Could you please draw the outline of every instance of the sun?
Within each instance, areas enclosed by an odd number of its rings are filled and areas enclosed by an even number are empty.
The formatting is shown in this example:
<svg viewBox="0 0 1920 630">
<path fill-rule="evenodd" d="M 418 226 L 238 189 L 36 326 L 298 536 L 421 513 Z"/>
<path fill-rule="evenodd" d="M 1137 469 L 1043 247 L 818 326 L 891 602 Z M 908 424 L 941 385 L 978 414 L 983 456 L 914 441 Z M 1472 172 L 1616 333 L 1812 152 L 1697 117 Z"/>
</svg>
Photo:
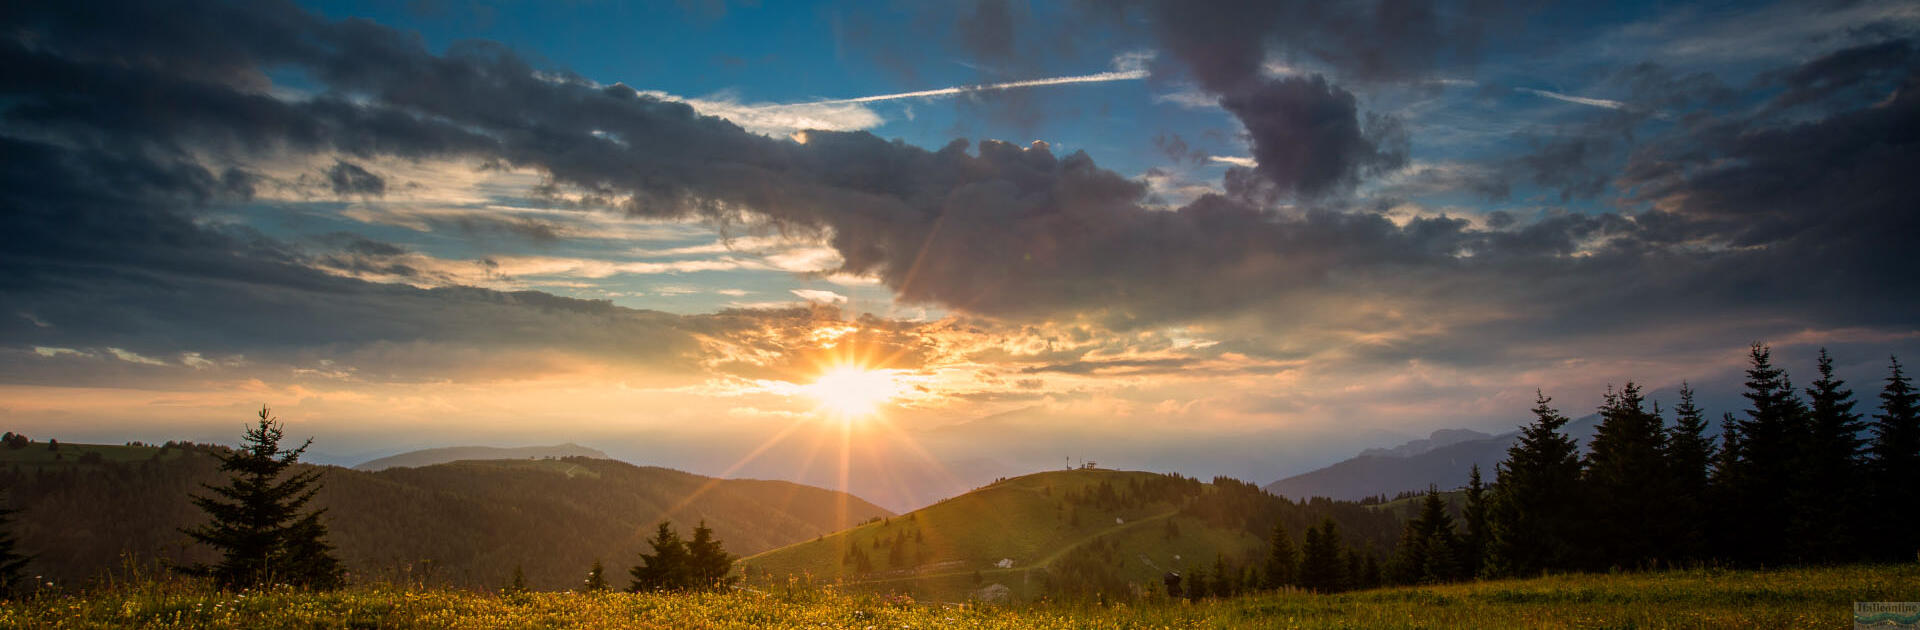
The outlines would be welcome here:
<svg viewBox="0 0 1920 630">
<path fill-rule="evenodd" d="M 848 365 L 831 368 L 819 376 L 812 385 L 807 386 L 807 392 L 819 401 L 824 408 L 845 419 L 865 418 L 876 413 L 881 405 L 897 395 L 899 386 L 892 374 L 885 370 L 871 370 Z"/>
</svg>

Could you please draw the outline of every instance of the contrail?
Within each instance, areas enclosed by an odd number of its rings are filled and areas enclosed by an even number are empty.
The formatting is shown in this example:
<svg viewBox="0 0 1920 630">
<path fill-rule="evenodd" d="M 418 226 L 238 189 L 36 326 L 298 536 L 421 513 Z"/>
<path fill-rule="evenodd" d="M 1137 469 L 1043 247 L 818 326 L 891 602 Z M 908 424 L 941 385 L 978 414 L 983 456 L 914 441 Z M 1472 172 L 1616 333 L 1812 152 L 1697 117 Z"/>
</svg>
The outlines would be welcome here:
<svg viewBox="0 0 1920 630">
<path fill-rule="evenodd" d="M 1565 102 L 1609 109 L 1627 109 L 1627 104 L 1620 101 L 1575 96 L 1544 90 L 1522 87 L 1514 89 L 1522 92 Z"/>
<path fill-rule="evenodd" d="M 999 83 L 949 87 L 937 89 L 850 98 L 761 106 L 756 109 L 766 109 L 841 104 L 854 104 L 902 99 L 944 97 L 976 92 L 1071 84 L 1108 82 L 1145 79 L 1150 74 L 1145 70 L 1127 70 L 1075 76 L 1034 79 Z"/>
</svg>

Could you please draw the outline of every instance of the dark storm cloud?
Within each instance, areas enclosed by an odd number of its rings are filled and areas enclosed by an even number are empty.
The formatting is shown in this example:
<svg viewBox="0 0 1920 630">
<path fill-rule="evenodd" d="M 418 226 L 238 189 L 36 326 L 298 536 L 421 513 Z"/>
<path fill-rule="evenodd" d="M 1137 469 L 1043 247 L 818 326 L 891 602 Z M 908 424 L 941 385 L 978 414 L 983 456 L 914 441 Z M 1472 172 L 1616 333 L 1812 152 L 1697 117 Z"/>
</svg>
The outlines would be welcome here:
<svg viewBox="0 0 1920 630">
<path fill-rule="evenodd" d="M 1559 201 L 1594 198 L 1606 191 L 1614 175 L 1614 169 L 1625 148 L 1623 139 L 1616 135 L 1597 130 L 1539 141 L 1532 151 L 1507 161 L 1507 169 L 1541 187 L 1559 192 Z"/>
<path fill-rule="evenodd" d="M 252 367 L 285 366 L 315 352 L 322 358 L 359 348 L 425 343 L 410 350 L 388 350 L 383 369 L 398 370 L 409 361 L 420 371 L 386 375 L 404 379 L 445 378 L 485 359 L 454 353 L 454 347 L 549 349 L 607 360 L 659 366 L 690 365 L 698 346 L 682 317 L 530 292 L 508 293 L 457 287 L 429 290 L 351 280 L 315 271 L 315 261 L 291 248 L 243 230 L 224 230 L 197 223 L 191 209 L 232 196 L 227 180 L 197 166 L 0 137 L 0 207 L 6 211 L 0 243 L 0 295 L 13 311 L 30 315 L 0 320 L 0 345 L 82 349 L 122 348 L 181 367 L 181 355 L 244 356 Z M 94 377 L 127 384 L 128 373 L 75 359 L 65 370 L 37 362 L 0 364 L 0 377 L 10 382 L 83 383 Z M 355 236 L 330 237 L 342 251 L 378 256 L 400 254 L 400 248 Z"/>
<path fill-rule="evenodd" d="M 407 253 L 407 249 L 388 243 L 374 240 L 358 235 L 346 232 L 336 232 L 321 236 L 316 240 L 345 252 L 359 255 L 376 256 L 399 256 Z"/>
<path fill-rule="evenodd" d="M 1418 79 L 1439 68 L 1471 63 L 1477 52 L 1480 30 L 1497 11 L 1498 3 L 1474 2 L 1440 4 L 1418 0 L 1389 0 L 1378 2 L 1180 2 L 1168 0 L 1137 3 L 1159 45 L 1172 54 L 1180 66 L 1244 125 L 1258 165 L 1255 170 L 1277 186 L 1277 192 L 1312 198 L 1347 191 L 1365 175 L 1398 169 L 1407 163 L 1408 142 L 1398 122 L 1386 116 L 1362 116 L 1353 94 L 1321 74 L 1275 77 L 1266 72 L 1269 62 L 1307 62 L 1345 79 L 1368 82 Z"/>
<path fill-rule="evenodd" d="M 1256 2 L 1237 17 L 1205 2 L 1184 13 L 1157 4 L 1172 51 L 1247 124 L 1259 163 L 1259 183 L 1236 170 L 1233 196 L 1206 196 L 1171 212 L 1148 207 L 1145 184 L 1098 167 L 1084 152 L 1057 156 L 1049 145 L 959 141 L 932 151 L 862 133 L 810 132 L 804 144 L 759 136 L 681 105 L 530 64 L 495 44 L 463 43 L 431 55 L 417 38 L 360 20 L 329 21 L 281 3 L 128 3 L 124 8 L 24 2 L 6 12 L 0 123 L 7 160 L 6 275 L 0 290 L 53 328 L 8 320 L 8 343 L 49 345 L 164 338 L 174 348 L 450 338 L 588 348 L 597 353 L 671 354 L 688 343 L 672 317 L 538 294 L 370 285 L 313 271 L 327 265 L 270 239 L 194 223 L 199 209 L 245 200 L 247 173 L 201 165 L 205 153 L 237 161 L 281 155 L 476 159 L 545 171 L 554 193 L 648 217 L 774 222 L 796 230 L 828 230 L 848 272 L 877 276 L 902 299 L 1011 318 L 1099 317 L 1117 326 L 1259 312 L 1268 333 L 1330 324 L 1311 307 L 1329 299 L 1425 316 L 1351 316 L 1341 327 L 1441 329 L 1392 347 L 1407 352 L 1440 348 L 1431 336 L 1472 329 L 1484 352 L 1499 334 L 1549 335 L 1572 326 L 1620 327 L 1755 307 L 1791 321 L 1816 312 L 1829 324 L 1915 320 L 1913 279 L 1875 266 L 1901 250 L 1913 194 L 1893 173 L 1911 172 L 1913 89 L 1886 104 L 1856 103 L 1827 119 L 1754 130 L 1736 120 L 1693 120 L 1663 149 L 1636 152 L 1625 180 L 1662 210 L 1647 215 L 1553 215 L 1485 230 L 1457 217 L 1392 220 L 1378 210 L 1312 203 L 1280 213 L 1266 199 L 1335 192 L 1406 160 L 1403 137 L 1392 120 L 1362 117 L 1353 95 L 1321 76 L 1266 77 L 1259 68 L 1270 46 L 1309 55 L 1361 80 L 1393 80 L 1471 57 L 1464 45 L 1426 34 L 1450 32 L 1445 14 L 1388 2 L 1359 13 Z M 1396 49 L 1370 55 L 1289 20 L 1304 17 L 1350 34 L 1398 34 Z M 313 98 L 281 99 L 265 92 L 267 69 L 299 70 L 322 88 Z M 1805 271 L 1768 276 L 1758 270 L 1790 268 L 1803 252 L 1820 253 L 1841 281 L 1804 285 Z M 1465 296 L 1502 313 L 1501 324 L 1444 319 Z M 413 273 L 388 255 L 386 273 Z"/>
<path fill-rule="evenodd" d="M 1820 57 L 1774 76 L 1785 90 L 1769 105 L 1782 108 L 1824 101 L 1835 97 L 1859 99 L 1884 96 L 1871 91 L 1885 87 L 1889 80 L 1897 81 L 1913 68 L 1915 52 L 1910 41 L 1893 40 L 1846 48 Z"/>
<path fill-rule="evenodd" d="M 342 160 L 338 160 L 326 172 L 326 180 L 334 193 L 343 196 L 354 195 L 358 196 L 379 197 L 385 194 L 387 185 L 385 179 L 355 164 Z"/>
<path fill-rule="evenodd" d="M 1644 150 L 1639 168 L 1630 168 L 1624 178 L 1663 209 L 1640 218 L 1660 238 L 1717 240 L 1743 247 L 1767 246 L 1773 255 L 1756 260 L 1752 273 L 1778 274 L 1804 283 L 1800 291 L 1819 297 L 1822 307 L 1836 309 L 1857 299 L 1891 304 L 1879 313 L 1909 316 L 1914 277 L 1898 270 L 1909 266 L 1916 233 L 1920 235 L 1920 197 L 1911 175 L 1920 171 L 1920 67 L 1910 67 L 1900 85 L 1883 101 L 1814 121 L 1763 127 L 1726 124 Z"/>
<path fill-rule="evenodd" d="M 830 228 L 848 271 L 879 276 L 905 298 L 991 313 L 1036 315 L 1106 305 L 1124 318 L 1160 318 L 1248 303 L 1261 293 L 1309 283 L 1331 266 L 1352 260 L 1391 259 L 1442 249 L 1399 243 L 1422 235 L 1400 233 L 1375 218 L 1325 214 L 1289 225 L 1260 209 L 1215 197 L 1169 214 L 1143 208 L 1143 185 L 1098 167 L 1083 153 L 1057 157 L 1043 143 L 1024 148 L 992 141 L 928 151 L 861 133 L 812 133 L 805 146 L 750 134 L 723 120 L 698 116 L 685 105 L 652 100 L 624 86 L 596 86 L 561 73 L 543 73 L 497 46 L 469 42 L 434 57 L 413 38 L 361 21 L 328 22 L 279 4 L 205 5 L 182 11 L 136 3 L 123 13 L 29 7 L 21 23 L 37 36 L 10 41 L 15 59 L 28 77 L 62 77 L 16 86 L 22 102 L 7 112 L 10 121 L 79 136 L 100 134 L 125 151 L 157 152 L 186 146 L 249 155 L 277 150 L 336 151 L 358 156 L 471 157 L 545 169 L 558 184 L 618 203 L 634 214 L 668 217 L 700 215 L 724 222 L 746 209 L 792 226 Z M 1248 108 L 1269 102 L 1329 134 L 1305 136 L 1337 159 L 1360 162 L 1373 145 L 1355 139 L 1351 97 L 1315 80 L 1288 80 L 1248 92 Z M 258 93 L 258 69 L 231 59 L 301 67 L 330 89 L 309 101 L 285 101 Z M 103 44 L 125 19 L 144 24 L 138 39 L 154 49 L 127 65 Z M 240 40 L 210 51 L 181 43 L 195 30 L 217 25 L 224 31 L 277 32 L 281 37 Z M 1317 190 L 1352 178 L 1349 167 L 1307 168 L 1299 187 Z M 1194 284 L 1185 279 L 1211 275 L 1218 281 Z M 1278 129 L 1257 121 L 1253 127 L 1278 134 Z"/>
<path fill-rule="evenodd" d="M 1396 169 L 1405 165 L 1408 156 L 1405 136 L 1390 119 L 1375 117 L 1375 129 L 1362 129 L 1354 95 L 1329 84 L 1322 75 L 1256 80 L 1224 95 L 1219 104 L 1238 118 L 1247 130 L 1258 172 L 1283 189 L 1311 196 L 1354 187 L 1363 175 Z"/>
<path fill-rule="evenodd" d="M 1270 53 L 1278 53 L 1280 62 L 1301 61 L 1323 65 L 1345 78 L 1363 81 L 1395 81 L 1422 78 L 1438 70 L 1471 65 L 1477 58 L 1483 31 L 1503 25 L 1516 14 L 1500 1 L 1437 2 L 1430 0 L 1389 0 L 1342 2 L 1267 2 L 1259 0 L 1232 0 L 1200 3 L 1169 0 L 1146 0 L 1125 5 L 1141 9 L 1158 41 L 1180 59 L 1204 87 L 1221 93 L 1260 73 Z"/>
</svg>

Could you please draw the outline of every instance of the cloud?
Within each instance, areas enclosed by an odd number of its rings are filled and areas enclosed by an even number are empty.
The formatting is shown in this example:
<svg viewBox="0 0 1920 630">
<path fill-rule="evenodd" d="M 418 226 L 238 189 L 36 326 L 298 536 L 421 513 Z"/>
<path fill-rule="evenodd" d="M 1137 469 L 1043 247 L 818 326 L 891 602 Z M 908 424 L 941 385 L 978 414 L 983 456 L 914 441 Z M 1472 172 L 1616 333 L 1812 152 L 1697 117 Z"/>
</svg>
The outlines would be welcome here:
<svg viewBox="0 0 1920 630">
<path fill-rule="evenodd" d="M 1405 164 L 1409 148 L 1403 126 L 1394 116 L 1361 113 L 1354 95 L 1328 78 L 1332 74 L 1363 81 L 1406 81 L 1455 63 L 1469 63 L 1477 50 L 1478 28 L 1487 23 L 1473 6 L 1449 16 L 1424 2 L 1332 3 L 1213 2 L 1198 4 L 1164 1 L 1136 2 L 1157 41 L 1193 77 L 1204 94 L 1181 92 L 1157 96 L 1155 100 L 1202 108 L 1216 102 L 1244 125 L 1256 164 L 1251 171 L 1267 179 L 1276 194 L 1312 199 L 1349 192 L 1364 176 L 1394 171 Z M 1313 72 L 1269 58 L 1269 51 L 1277 48 L 1316 58 L 1323 71 Z"/>
<path fill-rule="evenodd" d="M 741 126 L 751 132 L 778 137 L 786 137 L 796 132 L 808 130 L 856 131 L 878 127 L 886 122 L 885 118 L 863 105 L 864 101 L 855 100 L 788 104 L 758 103 L 742 103 L 729 94 L 720 94 L 699 98 L 688 98 L 657 91 L 648 91 L 643 93 L 664 100 L 686 103 L 702 114 L 721 117 Z"/>
<path fill-rule="evenodd" d="M 353 195 L 357 196 L 380 197 L 386 193 L 386 183 L 384 179 L 355 164 L 342 160 L 337 160 L 333 166 L 327 170 L 326 177 L 334 193 L 343 196 Z"/>
<path fill-rule="evenodd" d="M 1618 56 L 1622 50 L 1686 67 L 1709 63 L 1748 62 L 1788 63 L 1809 57 L 1843 39 L 1860 34 L 1889 34 L 1905 40 L 1920 32 L 1920 9 L 1905 3 L 1824 3 L 1778 2 L 1756 7 L 1689 7 L 1618 27 L 1593 47 Z"/>
<path fill-rule="evenodd" d="M 163 366 L 167 364 L 163 361 L 142 355 L 116 347 L 110 347 L 106 349 L 108 354 L 123 362 L 145 365 Z"/>
<path fill-rule="evenodd" d="M 908 99 L 941 98 L 987 92 L 1065 85 L 1141 80 L 1150 76 L 1146 70 L 1123 70 L 1080 75 L 1041 78 L 941 88 L 935 89 L 798 103 L 760 106 L 761 111 L 775 111 L 792 108 L 810 108 L 823 106 L 857 104 Z"/>
<path fill-rule="evenodd" d="M 512 289 L 534 286 L 566 286 L 567 279 L 599 279 L 629 275 L 653 275 L 771 268 L 764 263 L 731 257 L 662 261 L 622 261 L 593 258 L 545 256 L 491 256 L 474 259 L 446 259 L 389 246 L 375 252 L 363 245 L 371 241 L 359 241 L 352 247 L 311 257 L 310 264 L 315 268 L 332 274 L 375 282 L 408 284 L 424 288 L 458 286 Z"/>
<path fill-rule="evenodd" d="M 1629 105 L 1620 101 L 1575 96 L 1551 91 L 1521 87 L 1514 90 L 1563 102 L 1615 110 L 1626 109 Z"/>
<path fill-rule="evenodd" d="M 810 303 L 833 305 L 845 305 L 848 301 L 848 297 L 832 291 L 805 289 L 794 289 L 791 293 Z"/>
<path fill-rule="evenodd" d="M 1819 56 L 1789 70 L 1777 72 L 1771 77 L 1779 82 L 1783 90 L 1768 106 L 1781 109 L 1837 100 L 1843 102 L 1883 98 L 1887 84 L 1901 80 L 1903 74 L 1911 72 L 1917 54 L 1912 41 L 1890 40 L 1848 47 Z"/>
<path fill-rule="evenodd" d="M 1221 106 L 1236 116 L 1247 129 L 1257 171 L 1280 188 L 1310 197 L 1353 188 L 1362 175 L 1396 170 L 1408 160 L 1405 135 L 1394 120 L 1381 117 L 1371 119 L 1371 127 L 1361 125 L 1354 95 L 1329 84 L 1322 76 L 1254 80 L 1222 95 Z"/>
<path fill-rule="evenodd" d="M 21 71 L 5 86 L 4 248 L 7 302 L 52 326 L 5 318 L 2 338 L 14 347 L 122 348 L 151 357 L 337 344 L 550 344 L 601 360 L 687 361 L 710 348 L 692 347 L 678 317 L 535 293 L 369 283 L 434 273 L 484 279 L 484 260 L 412 262 L 370 245 L 345 246 L 337 263 L 246 231 L 201 221 L 207 209 L 245 204 L 257 190 L 254 163 L 292 153 L 326 164 L 405 160 L 493 163 L 541 173 L 553 202 L 622 216 L 782 229 L 821 240 L 766 259 L 775 269 L 877 279 L 901 302 L 1024 324 L 1085 322 L 1112 333 L 1191 323 L 1223 329 L 1218 351 L 1281 359 L 1329 346 L 1370 365 L 1410 358 L 1483 363 L 1607 347 L 1606 338 L 1695 320 L 1732 321 L 1709 341 L 1791 327 L 1886 326 L 1920 319 L 1909 278 L 1887 272 L 1906 248 L 1889 236 L 1914 233 L 1897 209 L 1912 206 L 1904 180 L 1912 90 L 1896 70 L 1860 74 L 1883 98 L 1863 103 L 1851 88 L 1801 116 L 1759 119 L 1709 110 L 1631 152 L 1612 144 L 1544 146 L 1533 176 L 1574 186 L 1626 184 L 1639 207 L 1583 213 L 1547 208 L 1491 220 L 1354 203 L 1343 192 L 1409 163 L 1396 121 L 1360 112 L 1359 99 L 1328 76 L 1383 82 L 1465 63 L 1457 43 L 1430 41 L 1450 18 L 1416 11 L 1396 21 L 1371 15 L 1347 32 L 1411 27 L 1405 50 L 1442 50 L 1441 62 L 1394 50 L 1366 60 L 1344 43 L 1311 54 L 1332 73 L 1271 77 L 1263 69 L 1283 34 L 1324 24 L 1276 25 L 1290 8 L 1260 2 L 1241 15 L 1202 6 L 1192 14 L 1156 14 L 1167 51 L 1247 127 L 1255 169 L 1229 169 L 1229 195 L 1203 195 L 1172 209 L 1155 203 L 1148 183 L 1102 168 L 1086 153 L 1057 154 L 1051 145 L 957 141 L 933 151 L 859 132 L 811 132 L 805 145 L 760 135 L 691 106 L 533 66 L 497 45 L 469 42 L 432 55 L 416 38 L 364 21 L 332 21 L 280 4 L 210 5 L 185 13 L 134 3 L 113 12 L 46 2 L 10 15 L 0 61 Z M 587 262 L 558 257 L 492 257 L 508 276 L 587 277 L 676 270 L 672 261 Z M 304 101 L 274 97 L 263 83 L 266 67 L 302 70 L 324 89 Z M 1291 205 L 1268 205 L 1257 193 L 1248 176 L 1285 189 Z M 200 46 L 200 32 L 246 33 Z M 1605 167 L 1614 158 L 1631 160 L 1625 172 Z"/>
<path fill-rule="evenodd" d="M 1219 109 L 1219 101 L 1218 97 L 1201 90 L 1194 88 L 1153 95 L 1153 101 L 1157 103 L 1170 103 L 1188 109 Z"/>
<path fill-rule="evenodd" d="M 957 38 L 962 47 L 979 59 L 992 63 L 1003 64 L 1012 61 L 1016 53 L 1015 10 L 1008 0 L 982 0 L 973 4 L 973 10 L 960 16 L 954 25 Z"/>
</svg>

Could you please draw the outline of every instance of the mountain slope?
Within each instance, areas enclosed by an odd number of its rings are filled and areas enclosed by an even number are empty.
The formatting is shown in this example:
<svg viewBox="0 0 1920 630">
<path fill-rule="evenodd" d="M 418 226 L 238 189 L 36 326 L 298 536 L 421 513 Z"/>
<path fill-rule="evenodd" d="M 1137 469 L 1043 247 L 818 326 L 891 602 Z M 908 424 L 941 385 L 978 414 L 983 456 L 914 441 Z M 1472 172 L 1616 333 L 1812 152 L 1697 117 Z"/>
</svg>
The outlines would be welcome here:
<svg viewBox="0 0 1920 630">
<path fill-rule="evenodd" d="M 518 565 L 534 588 L 559 589 L 575 586 L 595 559 L 605 562 L 608 581 L 619 586 L 660 519 L 673 519 L 684 536 L 703 518 L 733 554 L 751 554 L 804 540 L 891 513 L 851 495 L 787 482 L 715 479 L 678 471 L 599 459 L 470 461 L 368 472 L 327 466 L 316 506 L 325 509 L 331 539 L 355 579 L 424 582 L 478 588 L 499 588 Z M 202 522 L 205 517 L 187 498 L 223 478 L 205 447 L 171 448 L 167 457 L 138 462 L 77 464 L 44 471 L 16 472 L 0 451 L 0 482 L 11 488 L 12 504 L 22 509 L 16 528 L 23 549 L 38 556 L 31 570 L 65 583 L 79 582 L 120 566 L 122 555 L 145 560 L 193 561 L 210 559 L 207 549 L 189 545 L 178 529 Z"/>
<path fill-rule="evenodd" d="M 1471 467 L 1478 464 L 1487 483 L 1493 481 L 1497 464 L 1505 459 L 1507 449 L 1520 433 L 1515 431 L 1485 438 L 1459 441 L 1435 448 L 1428 445 L 1448 436 L 1457 437 L 1474 432 L 1457 433 L 1437 432 L 1428 440 L 1418 440 L 1394 449 L 1368 449 L 1360 455 L 1324 468 L 1286 478 L 1267 485 L 1266 490 L 1285 497 L 1300 498 L 1321 496 L 1341 500 L 1357 500 L 1370 496 L 1424 490 L 1431 484 L 1444 490 L 1462 487 L 1467 483 Z M 1570 421 L 1564 432 L 1575 437 L 1584 448 L 1591 438 L 1599 417 L 1592 415 Z M 1395 453 L 1415 453 L 1396 457 Z"/>
<path fill-rule="evenodd" d="M 1362 451 L 1359 456 L 1409 457 L 1459 443 L 1493 438 L 1493 435 L 1467 429 L 1442 429 L 1432 432 L 1428 438 L 1412 440 L 1394 448 L 1369 448 Z"/>
<path fill-rule="evenodd" d="M 582 457 L 601 459 L 611 459 L 606 454 L 598 450 L 570 443 L 550 446 L 513 447 L 509 448 L 478 446 L 444 447 L 412 451 L 376 459 L 353 466 L 354 470 L 375 471 L 398 467 L 420 467 L 466 460 L 492 460 Z"/>
<path fill-rule="evenodd" d="M 1003 480 L 917 511 L 743 559 L 751 583 L 779 584 L 796 577 L 840 583 L 858 589 L 905 592 L 946 602 L 965 599 L 978 589 L 999 583 L 1014 598 L 1161 588 L 1164 574 L 1209 569 L 1220 559 L 1242 567 L 1264 554 L 1266 535 L 1278 519 L 1297 535 L 1309 524 L 1331 515 L 1351 537 L 1383 547 L 1399 529 L 1393 515 L 1346 504 L 1297 505 L 1263 494 L 1253 485 L 1219 479 L 1214 485 L 1157 473 L 1082 469 L 1039 473 Z"/>
<path fill-rule="evenodd" d="M 1449 490 L 1466 484 L 1471 466 L 1480 465 L 1484 478 L 1491 479 L 1495 464 L 1503 460 L 1512 438 L 1503 436 L 1449 445 L 1409 457 L 1362 455 L 1310 472 L 1280 480 L 1266 486 L 1267 490 L 1283 496 L 1300 498 L 1321 496 L 1342 500 L 1358 500 L 1365 497 L 1411 490 L 1423 490 L 1430 484 Z"/>
</svg>

